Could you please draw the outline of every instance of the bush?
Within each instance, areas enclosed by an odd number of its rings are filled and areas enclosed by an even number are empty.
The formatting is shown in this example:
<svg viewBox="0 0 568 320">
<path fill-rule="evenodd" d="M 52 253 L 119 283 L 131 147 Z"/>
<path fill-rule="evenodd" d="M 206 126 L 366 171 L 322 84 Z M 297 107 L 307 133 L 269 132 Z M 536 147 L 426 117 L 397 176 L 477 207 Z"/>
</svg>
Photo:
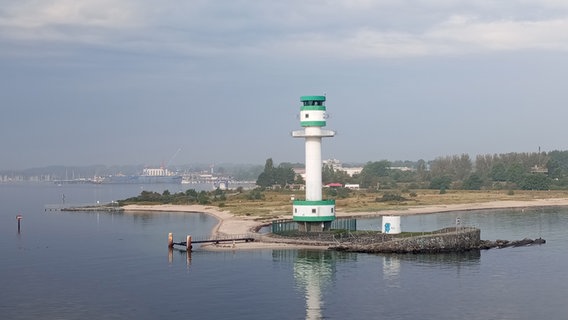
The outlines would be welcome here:
<svg viewBox="0 0 568 320">
<path fill-rule="evenodd" d="M 252 189 L 247 196 L 247 199 L 250 200 L 259 200 L 264 199 L 264 194 L 260 191 L 262 190 L 256 189 Z"/>
<path fill-rule="evenodd" d="M 432 179 L 430 183 L 430 189 L 449 189 L 451 185 L 452 181 L 452 179 L 448 176 L 444 176 L 440 177 L 437 177 Z"/>
<path fill-rule="evenodd" d="M 337 198 L 348 198 L 350 194 L 351 190 L 347 188 L 339 187 L 341 188 L 327 188 L 326 191 L 326 195 L 330 197 Z"/>
<path fill-rule="evenodd" d="M 401 202 L 409 200 L 403 197 L 399 194 L 395 193 L 386 193 L 380 198 L 376 198 L 375 201 L 378 202 Z"/>
</svg>

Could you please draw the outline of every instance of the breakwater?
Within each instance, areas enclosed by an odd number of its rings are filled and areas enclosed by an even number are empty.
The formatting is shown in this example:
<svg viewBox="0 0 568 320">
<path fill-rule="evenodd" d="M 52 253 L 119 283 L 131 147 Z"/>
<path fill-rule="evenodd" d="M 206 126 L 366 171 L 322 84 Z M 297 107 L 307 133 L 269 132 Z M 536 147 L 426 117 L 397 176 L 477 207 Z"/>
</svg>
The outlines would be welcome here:
<svg viewBox="0 0 568 320">
<path fill-rule="evenodd" d="M 90 211 L 99 212 L 120 212 L 124 211 L 124 208 L 119 206 L 116 202 L 109 204 L 97 204 L 99 203 L 91 204 L 50 204 L 44 205 L 44 211 L 67 211 L 74 212 L 72 211 L 86 212 Z"/>
<path fill-rule="evenodd" d="M 521 240 L 497 240 L 493 241 L 480 239 L 481 230 L 477 228 L 460 226 L 445 228 L 431 232 L 417 233 L 389 234 L 378 232 L 347 232 L 337 233 L 331 232 L 309 233 L 296 231 L 278 235 L 274 234 L 263 236 L 259 240 L 263 242 L 276 242 L 300 245 L 308 245 L 316 247 L 326 247 L 332 250 L 350 252 L 373 253 L 439 253 L 462 252 L 487 249 L 525 246 L 545 244 L 546 240 L 539 238 L 534 240 L 526 238 Z"/>
<path fill-rule="evenodd" d="M 460 252 L 485 249 L 526 246 L 544 244 L 546 241 L 540 238 L 534 240 L 526 238 L 525 239 L 512 241 L 506 240 L 500 240 L 492 241 L 480 239 L 480 229 L 469 227 L 451 227 L 438 230 L 430 234 L 399 238 L 394 237 L 384 241 L 369 243 L 345 243 L 329 248 L 334 250 L 352 252 L 377 253 L 437 253 Z"/>
</svg>

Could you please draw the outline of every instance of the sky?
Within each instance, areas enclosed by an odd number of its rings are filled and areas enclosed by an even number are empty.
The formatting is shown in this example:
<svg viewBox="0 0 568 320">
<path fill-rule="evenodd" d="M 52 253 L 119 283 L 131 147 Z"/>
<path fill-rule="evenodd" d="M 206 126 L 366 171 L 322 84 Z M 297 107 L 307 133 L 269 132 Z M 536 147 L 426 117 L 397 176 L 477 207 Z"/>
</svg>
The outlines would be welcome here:
<svg viewBox="0 0 568 320">
<path fill-rule="evenodd" d="M 250 0 L 172 0 L 164 1 L 134 0 L 0 0 L 0 169 L 21 169 L 51 165 L 121 165 L 125 164 L 172 165 L 199 163 L 240 163 L 263 164 L 268 157 L 275 162 L 304 162 L 304 141 L 290 137 L 291 131 L 301 129 L 298 119 L 301 95 L 327 95 L 327 129 L 336 131 L 336 136 L 323 140 L 322 157 L 360 163 L 383 160 L 431 160 L 437 157 L 467 153 L 473 158 L 480 154 L 568 150 L 568 31 L 568 2 L 559 0 L 460 1 L 440 0 L 321 0 L 256 1 Z"/>
</svg>

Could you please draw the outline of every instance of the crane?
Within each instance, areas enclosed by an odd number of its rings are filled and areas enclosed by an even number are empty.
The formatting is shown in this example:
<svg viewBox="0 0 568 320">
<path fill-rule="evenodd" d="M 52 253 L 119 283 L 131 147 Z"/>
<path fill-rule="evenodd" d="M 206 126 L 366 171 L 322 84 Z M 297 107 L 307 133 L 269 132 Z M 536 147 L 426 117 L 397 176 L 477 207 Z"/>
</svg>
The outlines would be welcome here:
<svg viewBox="0 0 568 320">
<path fill-rule="evenodd" d="M 164 163 L 163 167 L 166 168 L 167 168 L 167 167 L 174 159 L 182 149 L 183 148 L 178 148 L 178 149 L 169 160 L 165 163 Z"/>
</svg>

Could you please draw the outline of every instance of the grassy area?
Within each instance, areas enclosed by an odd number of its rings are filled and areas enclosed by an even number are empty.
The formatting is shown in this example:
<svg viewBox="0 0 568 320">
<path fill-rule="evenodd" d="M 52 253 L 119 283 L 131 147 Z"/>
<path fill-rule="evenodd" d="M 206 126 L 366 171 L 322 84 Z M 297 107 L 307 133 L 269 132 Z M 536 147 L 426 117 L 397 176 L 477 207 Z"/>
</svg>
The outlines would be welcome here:
<svg viewBox="0 0 568 320">
<path fill-rule="evenodd" d="M 442 195 L 438 190 L 415 190 L 412 195 L 389 190 L 384 192 L 371 192 L 357 191 L 352 193 L 350 197 L 342 199 L 336 199 L 336 207 L 339 212 L 375 212 L 385 210 L 402 209 L 414 206 L 455 204 L 478 203 L 507 200 L 514 201 L 524 201 L 537 199 L 558 198 L 568 198 L 568 191 L 527 191 L 515 190 L 512 194 L 508 190 L 492 191 L 477 191 L 449 190 Z M 256 216 L 260 219 L 275 218 L 284 215 L 291 215 L 292 209 L 292 196 L 298 199 L 303 198 L 303 192 L 276 191 L 263 191 L 264 199 L 258 200 L 250 200 L 246 192 L 239 194 L 228 194 L 224 202 L 214 202 L 213 205 L 219 205 L 221 210 L 227 210 L 236 215 Z M 386 193 L 398 193 L 407 200 L 401 201 L 377 202 L 376 198 L 380 198 Z"/>
</svg>

